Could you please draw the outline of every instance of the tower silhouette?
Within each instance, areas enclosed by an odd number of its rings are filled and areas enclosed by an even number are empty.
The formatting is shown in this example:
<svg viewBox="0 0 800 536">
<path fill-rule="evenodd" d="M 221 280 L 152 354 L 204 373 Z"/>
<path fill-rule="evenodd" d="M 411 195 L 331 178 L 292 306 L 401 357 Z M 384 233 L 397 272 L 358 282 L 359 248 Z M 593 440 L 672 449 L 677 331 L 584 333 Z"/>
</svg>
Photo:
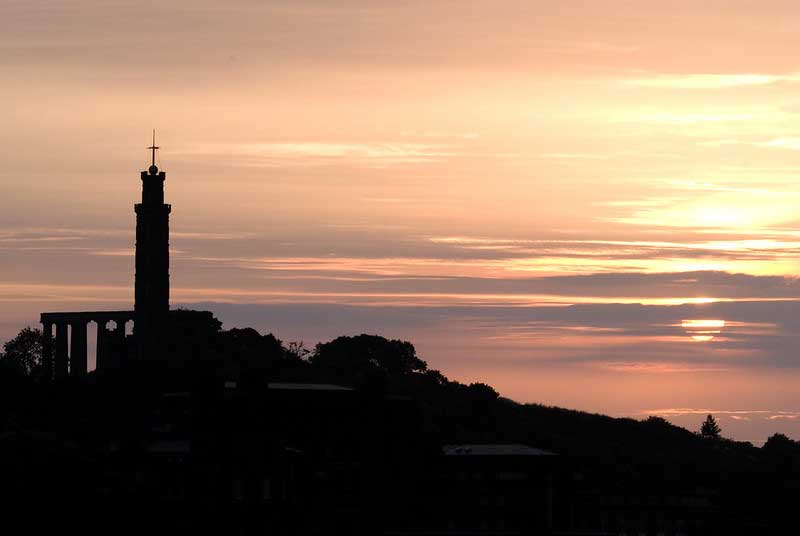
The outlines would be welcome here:
<svg viewBox="0 0 800 536">
<path fill-rule="evenodd" d="M 156 150 L 154 130 L 151 164 L 147 171 L 141 171 L 142 189 L 141 203 L 136 204 L 135 302 L 133 311 L 42 312 L 39 319 L 43 327 L 42 356 L 44 378 L 60 380 L 70 376 L 81 376 L 87 374 L 87 325 L 93 322 L 97 324 L 96 368 L 100 370 L 118 366 L 133 353 L 134 346 L 129 344 L 126 327 L 130 321 L 134 320 L 135 355 L 140 358 L 156 358 L 160 356 L 165 336 L 169 335 L 170 314 L 169 307 L 169 217 L 172 206 L 164 203 L 164 183 L 166 176 L 155 164 Z M 115 323 L 109 330 L 109 322 Z"/>
<path fill-rule="evenodd" d="M 154 132 L 153 139 L 151 165 L 148 170 L 141 172 L 142 188 L 142 202 L 135 204 L 136 228 L 134 329 L 140 356 L 151 356 L 158 351 L 158 344 L 161 333 L 167 323 L 169 310 L 169 217 L 172 206 L 164 203 L 164 192 L 165 172 L 159 170 L 155 163 L 156 146 Z"/>
</svg>

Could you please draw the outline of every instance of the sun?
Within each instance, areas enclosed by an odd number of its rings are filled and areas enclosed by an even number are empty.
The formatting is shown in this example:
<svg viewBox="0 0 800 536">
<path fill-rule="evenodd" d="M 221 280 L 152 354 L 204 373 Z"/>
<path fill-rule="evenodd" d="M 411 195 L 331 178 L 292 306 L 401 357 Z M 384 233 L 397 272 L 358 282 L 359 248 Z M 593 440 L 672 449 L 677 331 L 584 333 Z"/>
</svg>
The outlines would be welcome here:
<svg viewBox="0 0 800 536">
<path fill-rule="evenodd" d="M 698 207 L 694 215 L 694 219 L 697 225 L 703 227 L 725 228 L 741 226 L 744 222 L 742 215 L 742 211 L 725 207 Z"/>
<path fill-rule="evenodd" d="M 725 321 L 721 319 L 688 319 L 682 320 L 681 325 L 684 328 L 693 330 L 700 329 L 722 329 L 725 325 Z"/>
<path fill-rule="evenodd" d="M 721 319 L 686 319 L 681 321 L 681 326 L 690 336 L 692 340 L 699 342 L 709 342 L 714 340 L 715 336 L 720 334 L 725 325 L 725 320 Z"/>
</svg>

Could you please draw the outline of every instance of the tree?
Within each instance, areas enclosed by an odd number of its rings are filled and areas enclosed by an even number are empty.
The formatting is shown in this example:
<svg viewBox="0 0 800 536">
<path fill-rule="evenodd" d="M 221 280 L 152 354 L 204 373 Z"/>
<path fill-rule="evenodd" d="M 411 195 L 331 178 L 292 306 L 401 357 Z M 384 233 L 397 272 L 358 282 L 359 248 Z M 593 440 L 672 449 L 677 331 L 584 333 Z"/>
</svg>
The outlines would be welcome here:
<svg viewBox="0 0 800 536">
<path fill-rule="evenodd" d="M 648 416 L 644 423 L 651 426 L 658 427 L 668 428 L 673 426 L 667 420 L 662 417 L 658 416 Z"/>
<path fill-rule="evenodd" d="M 326 343 L 319 343 L 310 357 L 311 363 L 332 374 L 343 381 L 351 381 L 357 378 L 381 376 L 398 377 L 407 376 L 417 372 L 424 372 L 427 368 L 426 362 L 418 358 L 414 346 L 409 342 L 397 340 L 389 340 L 380 336 L 363 334 L 353 337 L 343 336 Z"/>
<path fill-rule="evenodd" d="M 291 341 L 285 351 L 286 356 L 290 359 L 296 361 L 305 361 L 305 360 L 311 352 L 310 350 L 306 348 L 303 341 Z"/>
<path fill-rule="evenodd" d="M 773 457 L 795 457 L 800 455 L 800 443 L 796 442 L 785 435 L 780 433 L 775 433 L 767 439 L 762 448 L 764 452 Z"/>
<path fill-rule="evenodd" d="M 500 396 L 494 388 L 486 384 L 479 382 L 469 384 L 466 388 L 469 397 L 475 401 L 479 401 L 485 403 L 494 403 Z"/>
<path fill-rule="evenodd" d="M 285 352 L 281 342 L 271 334 L 263 335 L 253 328 L 234 328 L 227 331 L 223 331 L 218 334 L 218 344 L 217 352 L 224 356 L 228 366 L 237 369 L 244 374 L 253 373 L 266 374 L 269 369 L 274 367 L 284 358 Z"/>
<path fill-rule="evenodd" d="M 2 356 L 0 358 L 6 366 L 9 366 L 26 375 L 32 375 L 38 371 L 42 364 L 42 331 L 35 328 L 27 327 L 20 331 L 18 335 L 4 344 Z"/>
<path fill-rule="evenodd" d="M 713 415 L 709 414 L 706 419 L 702 424 L 700 432 L 701 436 L 706 438 L 715 439 L 720 437 L 721 429 L 717 423 Z"/>
</svg>

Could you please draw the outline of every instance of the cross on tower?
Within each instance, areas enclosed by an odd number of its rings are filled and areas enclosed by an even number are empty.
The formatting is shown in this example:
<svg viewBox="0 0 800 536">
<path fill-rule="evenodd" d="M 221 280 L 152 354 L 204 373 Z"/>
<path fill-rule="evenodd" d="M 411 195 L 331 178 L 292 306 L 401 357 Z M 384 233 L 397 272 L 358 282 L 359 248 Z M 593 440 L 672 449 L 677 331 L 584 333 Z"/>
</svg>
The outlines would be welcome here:
<svg viewBox="0 0 800 536">
<path fill-rule="evenodd" d="M 152 160 L 151 165 L 155 167 L 155 159 L 156 151 L 161 147 L 155 146 L 155 130 L 153 130 L 153 137 L 152 146 L 148 147 L 152 152 Z"/>
</svg>

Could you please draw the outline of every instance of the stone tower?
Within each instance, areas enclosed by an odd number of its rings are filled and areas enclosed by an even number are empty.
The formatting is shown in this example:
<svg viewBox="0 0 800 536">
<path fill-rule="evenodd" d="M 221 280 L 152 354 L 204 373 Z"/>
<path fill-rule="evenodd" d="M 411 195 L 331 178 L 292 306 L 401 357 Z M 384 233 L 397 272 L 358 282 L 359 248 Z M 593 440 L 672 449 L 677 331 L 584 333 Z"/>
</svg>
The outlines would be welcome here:
<svg viewBox="0 0 800 536">
<path fill-rule="evenodd" d="M 155 140 L 151 149 L 153 154 L 152 163 L 147 171 L 141 171 L 142 189 L 142 201 L 135 205 L 136 219 L 136 227 L 134 331 L 140 357 L 152 357 L 158 352 L 161 335 L 166 326 L 169 310 L 169 217 L 172 206 L 164 203 L 164 190 L 165 172 L 159 170 L 155 164 Z"/>
</svg>

